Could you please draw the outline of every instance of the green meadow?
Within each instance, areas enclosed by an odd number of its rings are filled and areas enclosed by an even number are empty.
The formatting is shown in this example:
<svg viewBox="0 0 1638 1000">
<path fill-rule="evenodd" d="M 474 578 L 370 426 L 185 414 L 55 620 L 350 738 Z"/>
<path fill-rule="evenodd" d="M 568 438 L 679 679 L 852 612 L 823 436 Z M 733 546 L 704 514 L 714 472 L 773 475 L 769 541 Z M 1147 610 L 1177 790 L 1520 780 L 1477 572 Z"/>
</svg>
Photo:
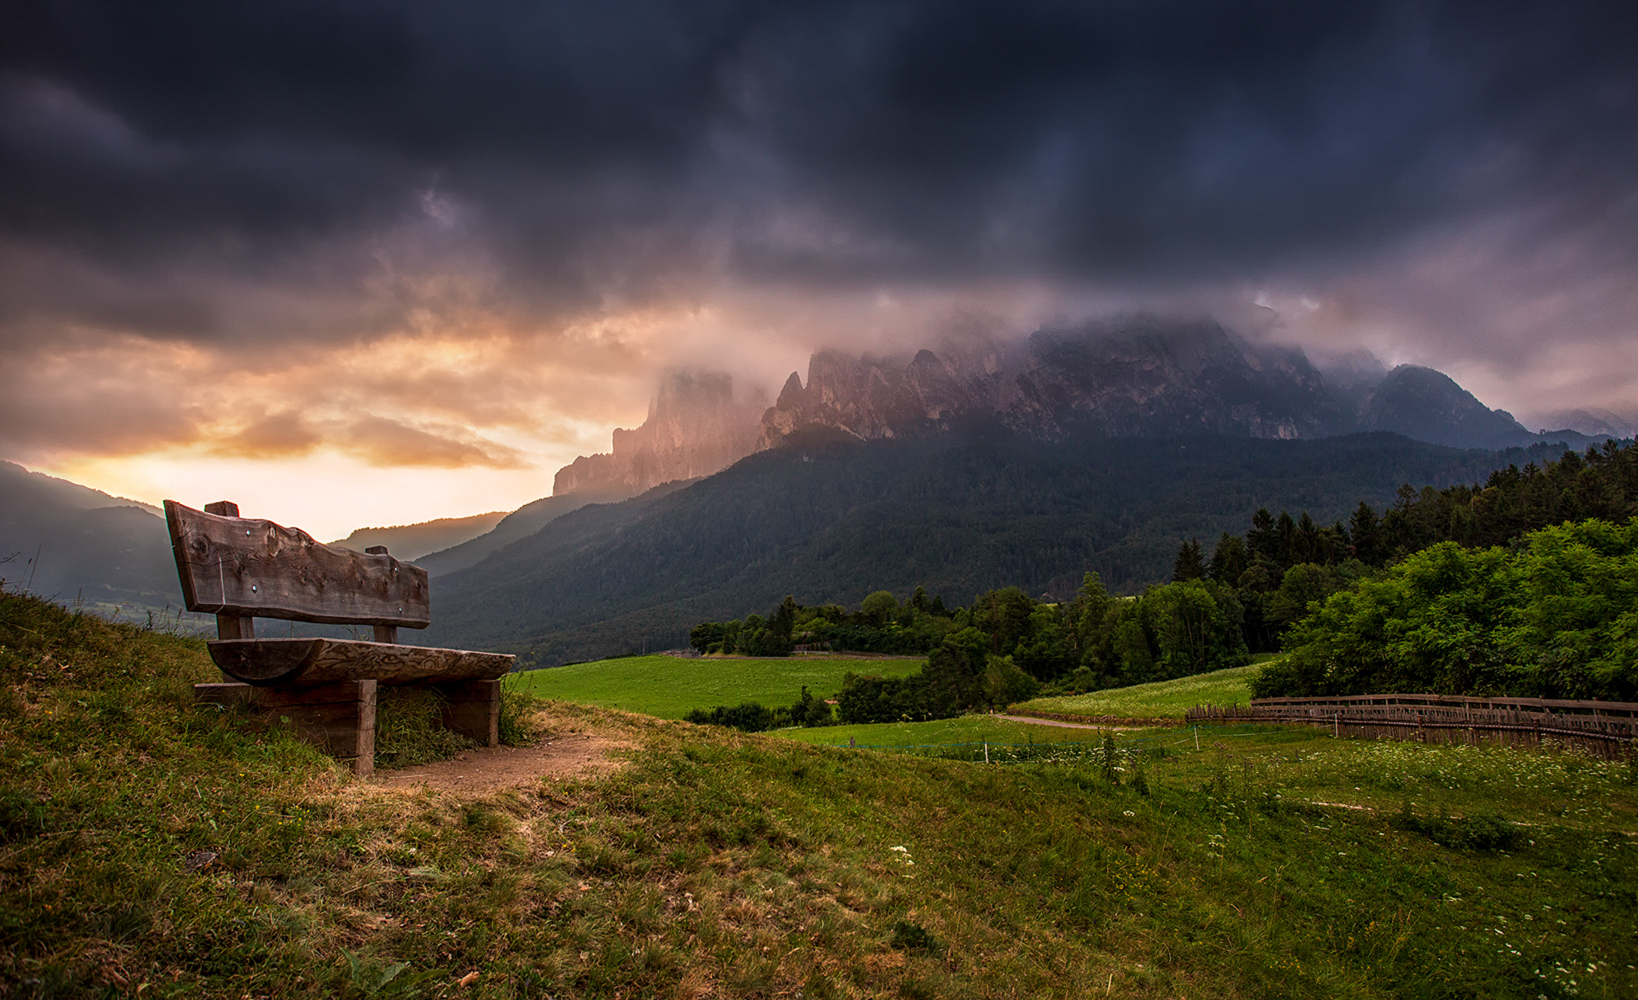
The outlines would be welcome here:
<svg viewBox="0 0 1638 1000">
<path fill-rule="evenodd" d="M 1243 704 L 1249 701 L 1248 678 L 1261 667 L 1261 663 L 1170 680 L 1078 695 L 1034 699 L 1012 707 L 1018 709 L 1098 717 L 1109 716 L 1132 718 L 1182 718 L 1187 710 L 1201 704 Z"/>
<path fill-rule="evenodd" d="M 681 719 L 689 710 L 754 701 L 771 708 L 790 705 L 798 700 L 804 685 L 818 698 L 828 698 L 842 688 L 843 676 L 848 672 L 894 677 L 919 671 L 925 658 L 892 659 L 837 656 L 795 656 L 787 658 L 683 657 L 652 655 L 619 658 L 530 671 L 511 676 L 517 690 L 531 695 L 606 708 L 614 708 L 670 719 Z"/>
<path fill-rule="evenodd" d="M 535 778 L 483 793 L 361 782 L 270 720 L 193 704 L 189 684 L 215 676 L 201 641 L 78 616 L 33 599 L 0 594 L 0 995 L 26 997 L 465 997 L 1154 998 L 1617 998 L 1638 995 L 1638 768 L 1569 753 L 1341 740 L 1315 730 L 1236 727 L 1113 732 L 1028 726 L 986 717 L 857 731 L 894 751 L 815 745 L 838 730 L 752 735 L 552 700 L 529 710 L 542 749 L 604 740 L 615 769 Z M 950 743 L 1017 744 L 987 764 Z"/>
</svg>

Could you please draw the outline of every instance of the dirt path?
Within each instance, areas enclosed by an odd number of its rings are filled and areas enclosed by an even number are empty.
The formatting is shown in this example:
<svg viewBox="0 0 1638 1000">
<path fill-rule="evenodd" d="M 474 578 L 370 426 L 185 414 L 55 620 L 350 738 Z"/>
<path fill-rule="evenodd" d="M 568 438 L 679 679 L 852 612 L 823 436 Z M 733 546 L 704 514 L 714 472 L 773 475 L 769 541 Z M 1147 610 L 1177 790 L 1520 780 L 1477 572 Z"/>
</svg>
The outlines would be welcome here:
<svg viewBox="0 0 1638 1000">
<path fill-rule="evenodd" d="M 991 717 L 1010 721 L 1055 727 L 1114 731 L 1121 732 L 1137 730 L 1148 727 L 1138 726 L 1119 726 L 1078 723 L 1024 716 L 998 714 Z"/>
<path fill-rule="evenodd" d="M 466 752 L 451 760 L 391 771 L 378 772 L 369 782 L 376 787 L 398 789 L 422 786 L 461 793 L 483 793 L 540 779 L 576 777 L 617 769 L 623 762 L 609 758 L 610 751 L 632 747 L 630 742 L 587 733 L 567 733 L 550 737 L 533 746 L 484 748 Z"/>
</svg>

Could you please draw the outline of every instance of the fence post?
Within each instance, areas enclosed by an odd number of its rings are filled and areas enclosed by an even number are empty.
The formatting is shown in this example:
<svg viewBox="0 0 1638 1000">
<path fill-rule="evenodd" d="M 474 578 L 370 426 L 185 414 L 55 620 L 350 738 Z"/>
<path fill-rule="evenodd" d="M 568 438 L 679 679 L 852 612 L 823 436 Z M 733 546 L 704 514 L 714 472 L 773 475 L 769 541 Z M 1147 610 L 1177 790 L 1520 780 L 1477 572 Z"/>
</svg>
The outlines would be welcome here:
<svg viewBox="0 0 1638 1000">
<path fill-rule="evenodd" d="M 990 759 L 988 751 L 987 741 L 983 741 L 983 746 L 984 760 L 986 764 L 990 764 Z"/>
<path fill-rule="evenodd" d="M 1337 711 L 1334 715 L 1334 721 L 1333 738 L 1339 738 L 1340 720 L 1340 711 Z"/>
<path fill-rule="evenodd" d="M 1194 728 L 1194 739 L 1196 751 L 1199 752 L 1200 748 L 1198 728 L 1198 724 Z"/>
</svg>

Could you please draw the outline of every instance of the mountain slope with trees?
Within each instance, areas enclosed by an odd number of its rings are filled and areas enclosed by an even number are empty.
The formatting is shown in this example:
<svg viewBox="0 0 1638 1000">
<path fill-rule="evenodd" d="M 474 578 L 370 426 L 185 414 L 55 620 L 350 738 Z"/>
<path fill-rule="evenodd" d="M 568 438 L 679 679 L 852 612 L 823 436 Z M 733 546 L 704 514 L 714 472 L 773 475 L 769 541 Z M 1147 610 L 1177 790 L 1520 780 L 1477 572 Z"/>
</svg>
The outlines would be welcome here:
<svg viewBox="0 0 1638 1000">
<path fill-rule="evenodd" d="M 1363 497 L 1385 504 L 1403 482 L 1475 483 L 1497 468 L 1558 453 L 1555 447 L 1503 453 L 1453 450 L 1380 433 L 1314 441 L 1285 441 L 1224 437 L 1028 440 L 987 425 L 926 439 L 860 442 L 839 434 L 804 434 L 677 492 L 574 511 L 470 568 L 440 578 L 430 642 L 514 651 L 539 665 L 684 644 L 693 624 L 763 612 L 791 593 L 817 603 L 851 603 L 883 588 L 907 597 L 918 584 L 956 604 L 1008 584 L 1070 598 L 1090 570 L 1120 594 L 1170 579 L 1179 538 L 1212 536 L 1244 523 L 1245 512 L 1263 507 L 1310 510 L 1322 524 L 1348 515 Z"/>
</svg>

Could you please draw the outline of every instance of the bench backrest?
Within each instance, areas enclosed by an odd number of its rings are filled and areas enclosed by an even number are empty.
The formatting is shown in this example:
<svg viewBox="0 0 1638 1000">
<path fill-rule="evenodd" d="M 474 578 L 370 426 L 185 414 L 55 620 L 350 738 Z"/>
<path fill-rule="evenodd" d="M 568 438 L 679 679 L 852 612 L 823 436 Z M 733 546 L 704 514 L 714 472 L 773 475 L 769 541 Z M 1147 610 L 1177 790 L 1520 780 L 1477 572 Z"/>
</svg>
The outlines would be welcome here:
<svg viewBox="0 0 1638 1000">
<path fill-rule="evenodd" d="M 305 532 L 261 519 L 240 518 L 233 503 L 211 504 L 218 512 L 199 511 L 166 499 L 164 507 L 186 605 L 189 611 L 215 613 L 222 619 L 264 617 L 322 623 L 424 628 L 430 624 L 430 594 L 427 570 L 392 558 L 384 549 L 366 554 L 317 542 Z"/>
</svg>

